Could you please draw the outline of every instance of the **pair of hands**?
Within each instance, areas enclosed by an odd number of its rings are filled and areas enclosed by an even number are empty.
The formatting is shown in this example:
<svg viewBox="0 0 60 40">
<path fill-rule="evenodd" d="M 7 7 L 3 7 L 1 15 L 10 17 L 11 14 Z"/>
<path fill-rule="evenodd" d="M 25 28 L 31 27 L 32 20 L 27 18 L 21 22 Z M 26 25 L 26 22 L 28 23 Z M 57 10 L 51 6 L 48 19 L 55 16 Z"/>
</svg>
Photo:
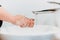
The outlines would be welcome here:
<svg viewBox="0 0 60 40">
<path fill-rule="evenodd" d="M 33 27 L 34 25 L 34 19 L 30 18 L 32 19 L 26 17 L 22 15 L 16 15 L 15 18 L 16 23 L 15 24 L 20 26 L 21 27 Z"/>
</svg>

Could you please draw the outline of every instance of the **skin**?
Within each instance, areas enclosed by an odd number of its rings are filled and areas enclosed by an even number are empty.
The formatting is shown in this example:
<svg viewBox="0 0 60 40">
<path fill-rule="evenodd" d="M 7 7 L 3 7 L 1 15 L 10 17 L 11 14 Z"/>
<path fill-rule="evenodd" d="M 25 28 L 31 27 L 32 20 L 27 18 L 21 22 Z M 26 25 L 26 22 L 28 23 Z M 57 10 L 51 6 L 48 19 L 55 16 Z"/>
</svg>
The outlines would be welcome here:
<svg viewBox="0 0 60 40">
<path fill-rule="evenodd" d="M 34 23 L 34 19 L 30 18 L 28 18 L 22 15 L 18 15 L 14 16 L 9 13 L 2 7 L 0 7 L 0 20 L 1 20 L 12 23 L 13 24 L 17 25 L 21 27 L 33 27 Z"/>
</svg>

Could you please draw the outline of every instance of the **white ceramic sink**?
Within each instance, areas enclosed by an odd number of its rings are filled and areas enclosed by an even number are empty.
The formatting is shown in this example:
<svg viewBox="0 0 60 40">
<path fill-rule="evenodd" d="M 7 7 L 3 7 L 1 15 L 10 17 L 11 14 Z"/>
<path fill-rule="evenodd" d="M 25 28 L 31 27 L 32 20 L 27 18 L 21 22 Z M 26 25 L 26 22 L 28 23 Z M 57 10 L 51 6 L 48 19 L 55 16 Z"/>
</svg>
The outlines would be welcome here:
<svg viewBox="0 0 60 40">
<path fill-rule="evenodd" d="M 7 40 L 51 40 L 54 34 L 55 33 L 56 33 L 58 29 L 57 28 L 53 26 L 41 25 L 36 25 L 32 28 L 27 28 L 29 27 L 24 28 L 18 27 L 20 26 L 10 25 L 9 23 L 9 26 L 6 26 L 6 25 L 0 29 L 1 31 L 0 30 L 1 33 L 0 34 L 3 34 Z"/>
</svg>

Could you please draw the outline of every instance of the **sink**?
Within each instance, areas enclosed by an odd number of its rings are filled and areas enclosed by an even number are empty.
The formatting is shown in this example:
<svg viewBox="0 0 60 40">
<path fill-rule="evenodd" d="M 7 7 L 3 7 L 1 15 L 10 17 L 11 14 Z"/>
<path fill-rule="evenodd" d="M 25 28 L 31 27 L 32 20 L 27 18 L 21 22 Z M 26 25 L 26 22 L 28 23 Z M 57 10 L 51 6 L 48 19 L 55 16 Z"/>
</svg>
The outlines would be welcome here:
<svg viewBox="0 0 60 40">
<path fill-rule="evenodd" d="M 58 29 L 55 27 L 54 26 L 48 26 L 48 25 L 34 25 L 34 27 L 33 28 L 29 28 L 30 27 L 22 28 L 18 26 L 12 25 L 12 24 L 7 24 L 5 25 L 3 24 L 4 26 L 2 26 L 2 28 L 0 29 L 0 34 L 2 34 L 6 40 L 51 40 L 53 38 L 55 32 L 56 33 Z M 7 25 L 9 25 L 7 26 Z"/>
</svg>

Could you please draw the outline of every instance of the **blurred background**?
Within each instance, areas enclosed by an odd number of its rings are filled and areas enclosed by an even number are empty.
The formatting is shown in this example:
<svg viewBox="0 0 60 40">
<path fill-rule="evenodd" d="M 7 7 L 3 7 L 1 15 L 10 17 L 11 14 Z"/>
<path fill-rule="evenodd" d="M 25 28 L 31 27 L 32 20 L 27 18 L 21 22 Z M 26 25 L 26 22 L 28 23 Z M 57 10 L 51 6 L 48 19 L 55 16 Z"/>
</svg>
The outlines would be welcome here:
<svg viewBox="0 0 60 40">
<path fill-rule="evenodd" d="M 38 11 L 46 9 L 56 8 L 60 8 L 60 5 L 56 4 L 52 4 L 48 3 L 49 1 L 56 2 L 60 2 L 60 0 L 0 0 L 0 3 L 5 9 L 7 11 L 13 15 L 15 15 L 19 14 L 24 15 L 30 18 L 35 18 L 37 16 L 33 14 L 32 11 Z M 40 24 L 44 23 L 45 21 L 45 24 L 57 26 L 60 26 L 59 23 L 60 25 L 60 10 L 57 11 L 53 13 L 57 13 L 55 14 L 46 14 L 40 15 L 36 18 L 40 19 Z M 51 12 L 46 12 L 49 13 Z M 44 13 L 45 13 L 45 12 L 44 11 Z"/>
<path fill-rule="evenodd" d="M 60 9 L 55 12 L 43 12 L 43 14 L 40 14 L 36 15 L 31 12 L 34 11 L 39 11 L 47 9 L 60 8 L 60 5 L 56 4 L 53 4 L 47 3 L 51 1 L 52 2 L 56 2 L 60 3 L 60 0 L 0 0 L 0 6 L 1 4 L 3 8 L 4 7 L 6 11 L 7 11 L 13 15 L 19 15 L 17 14 L 25 15 L 27 17 L 36 19 L 37 18 L 36 22 L 37 20 L 37 24 L 44 25 L 48 25 L 55 26 L 59 28 L 60 28 Z M 3 22 L 3 26 L 2 24 L 3 27 L 1 28 L 6 28 L 7 29 L 9 25 L 10 28 L 11 25 L 9 23 Z M 45 14 L 48 13 L 50 14 Z M 58 36 L 60 37 L 59 34 Z M 39 22 L 40 22 L 40 23 L 39 24 Z M 6 26 L 7 27 L 5 27 L 5 26 Z"/>
</svg>

